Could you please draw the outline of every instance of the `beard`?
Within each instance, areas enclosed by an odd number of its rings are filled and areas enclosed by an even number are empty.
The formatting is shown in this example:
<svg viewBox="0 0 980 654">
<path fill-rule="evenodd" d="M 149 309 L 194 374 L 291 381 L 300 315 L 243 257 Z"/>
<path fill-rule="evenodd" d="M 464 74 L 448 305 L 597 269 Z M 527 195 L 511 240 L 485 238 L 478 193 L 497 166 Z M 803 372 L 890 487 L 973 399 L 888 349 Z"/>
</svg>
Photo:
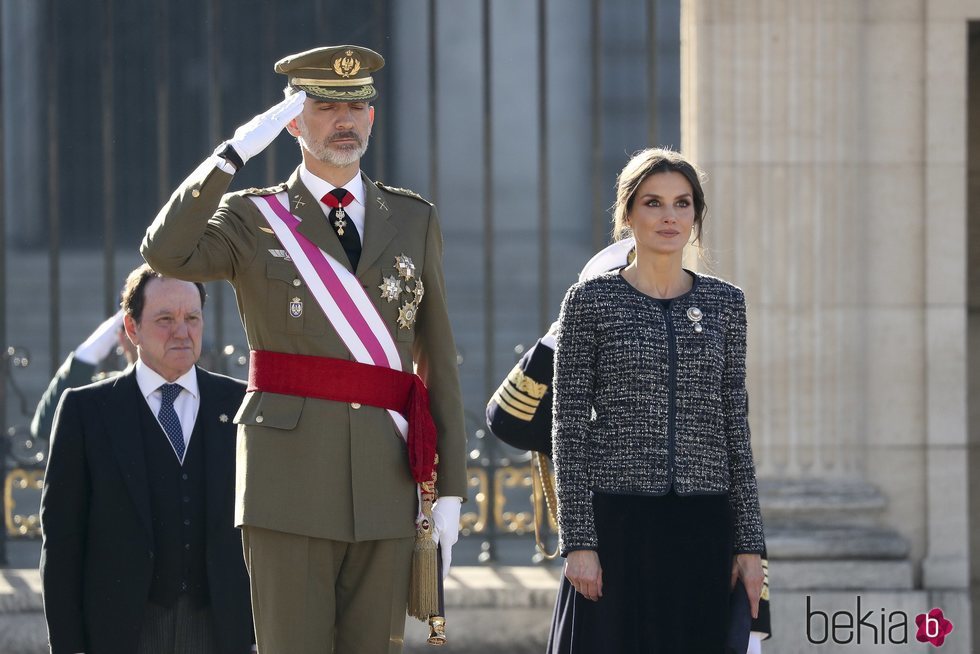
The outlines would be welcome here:
<svg viewBox="0 0 980 654">
<path fill-rule="evenodd" d="M 302 116 L 297 116 L 297 126 L 300 133 L 297 138 L 301 146 L 319 161 L 338 168 L 343 168 L 358 162 L 367 151 L 370 137 L 370 126 L 365 137 L 352 130 L 335 133 L 318 141 L 311 135 Z M 331 146 L 332 141 L 352 138 L 353 144 L 343 144 L 339 149 Z"/>
</svg>

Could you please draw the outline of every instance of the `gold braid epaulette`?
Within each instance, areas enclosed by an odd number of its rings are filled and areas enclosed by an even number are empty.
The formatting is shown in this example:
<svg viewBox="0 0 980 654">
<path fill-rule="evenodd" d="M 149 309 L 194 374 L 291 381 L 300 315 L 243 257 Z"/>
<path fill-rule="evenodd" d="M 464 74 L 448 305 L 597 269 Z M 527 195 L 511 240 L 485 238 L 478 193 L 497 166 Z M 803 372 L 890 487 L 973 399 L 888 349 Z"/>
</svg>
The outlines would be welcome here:
<svg viewBox="0 0 980 654">
<path fill-rule="evenodd" d="M 286 190 L 287 184 L 284 182 L 274 186 L 263 188 L 252 187 L 241 191 L 242 195 L 262 196 L 273 195 Z"/>
<path fill-rule="evenodd" d="M 375 182 L 378 188 L 387 191 L 422 201 L 431 206 L 433 203 L 423 197 L 416 192 L 412 190 L 404 188 L 388 186 L 380 182 Z"/>
</svg>

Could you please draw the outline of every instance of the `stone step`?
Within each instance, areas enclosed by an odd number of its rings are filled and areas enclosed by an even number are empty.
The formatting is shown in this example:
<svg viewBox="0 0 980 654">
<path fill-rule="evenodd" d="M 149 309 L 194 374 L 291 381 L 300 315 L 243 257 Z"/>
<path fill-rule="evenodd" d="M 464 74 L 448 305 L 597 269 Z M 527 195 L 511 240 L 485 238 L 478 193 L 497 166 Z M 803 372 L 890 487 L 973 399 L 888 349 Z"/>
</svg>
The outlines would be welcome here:
<svg viewBox="0 0 980 654">
<path fill-rule="evenodd" d="M 766 542 L 770 559 L 815 560 L 873 559 L 894 560 L 903 559 L 908 556 L 910 549 L 908 542 L 894 530 L 870 526 L 840 525 L 821 524 L 801 521 L 795 522 L 766 522 Z"/>
</svg>

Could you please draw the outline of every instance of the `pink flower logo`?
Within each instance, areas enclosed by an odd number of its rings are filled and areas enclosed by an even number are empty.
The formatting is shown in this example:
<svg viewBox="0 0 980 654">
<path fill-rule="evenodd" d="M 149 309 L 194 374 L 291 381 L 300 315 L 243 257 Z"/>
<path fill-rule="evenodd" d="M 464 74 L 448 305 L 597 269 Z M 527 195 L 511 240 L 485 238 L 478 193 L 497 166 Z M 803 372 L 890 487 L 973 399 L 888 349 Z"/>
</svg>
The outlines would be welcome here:
<svg viewBox="0 0 980 654">
<path fill-rule="evenodd" d="M 934 608 L 926 614 L 920 614 L 916 616 L 915 621 L 918 628 L 916 635 L 916 640 L 923 643 L 927 642 L 938 648 L 944 644 L 946 636 L 952 632 L 954 627 L 952 622 L 944 617 L 943 611 L 939 608 Z"/>
</svg>

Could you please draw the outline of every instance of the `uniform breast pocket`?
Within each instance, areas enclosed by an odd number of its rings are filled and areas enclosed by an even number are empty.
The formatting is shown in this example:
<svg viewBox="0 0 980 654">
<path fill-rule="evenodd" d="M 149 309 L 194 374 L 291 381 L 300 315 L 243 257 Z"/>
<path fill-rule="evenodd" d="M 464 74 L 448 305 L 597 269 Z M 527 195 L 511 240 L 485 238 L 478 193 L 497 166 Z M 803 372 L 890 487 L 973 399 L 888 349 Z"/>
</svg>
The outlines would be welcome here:
<svg viewBox="0 0 980 654">
<path fill-rule="evenodd" d="M 326 330 L 326 318 L 316 301 L 311 295 L 306 284 L 293 264 L 282 260 L 270 260 L 267 264 L 267 285 L 268 289 L 267 318 L 274 330 L 289 334 L 312 335 L 323 335 Z"/>
</svg>

